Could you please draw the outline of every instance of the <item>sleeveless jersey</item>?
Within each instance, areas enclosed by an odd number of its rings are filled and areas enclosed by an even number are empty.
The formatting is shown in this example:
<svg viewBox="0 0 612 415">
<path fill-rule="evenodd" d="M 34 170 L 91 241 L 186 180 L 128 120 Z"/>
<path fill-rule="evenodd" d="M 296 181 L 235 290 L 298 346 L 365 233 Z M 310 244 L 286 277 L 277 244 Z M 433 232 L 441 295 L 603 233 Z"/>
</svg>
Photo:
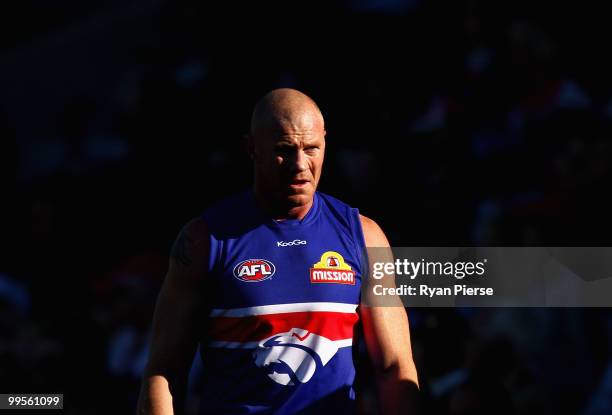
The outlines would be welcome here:
<svg viewBox="0 0 612 415">
<path fill-rule="evenodd" d="M 365 243 L 358 211 L 334 198 L 319 192 L 315 193 L 312 207 L 302 220 L 275 221 L 267 217 L 257 205 L 253 191 L 250 190 L 221 202 L 202 215 L 210 231 L 210 252 L 208 272 L 204 280 L 204 293 L 208 306 L 200 343 L 204 379 L 201 406 L 201 413 L 228 414 L 273 413 L 278 414 L 309 413 L 354 413 L 354 389 L 355 370 L 352 349 L 358 316 L 356 309 L 359 303 Z"/>
</svg>

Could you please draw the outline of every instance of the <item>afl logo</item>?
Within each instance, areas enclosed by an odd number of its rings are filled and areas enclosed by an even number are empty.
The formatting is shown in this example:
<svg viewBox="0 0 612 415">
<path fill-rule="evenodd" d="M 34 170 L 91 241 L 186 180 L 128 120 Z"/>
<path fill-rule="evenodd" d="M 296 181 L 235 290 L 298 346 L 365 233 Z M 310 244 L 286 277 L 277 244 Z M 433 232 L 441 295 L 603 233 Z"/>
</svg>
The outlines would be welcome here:
<svg viewBox="0 0 612 415">
<path fill-rule="evenodd" d="M 249 259 L 239 263 L 234 267 L 233 274 L 239 280 L 247 282 L 259 282 L 271 278 L 275 272 L 275 267 L 273 263 L 267 260 L 261 259 Z"/>
</svg>

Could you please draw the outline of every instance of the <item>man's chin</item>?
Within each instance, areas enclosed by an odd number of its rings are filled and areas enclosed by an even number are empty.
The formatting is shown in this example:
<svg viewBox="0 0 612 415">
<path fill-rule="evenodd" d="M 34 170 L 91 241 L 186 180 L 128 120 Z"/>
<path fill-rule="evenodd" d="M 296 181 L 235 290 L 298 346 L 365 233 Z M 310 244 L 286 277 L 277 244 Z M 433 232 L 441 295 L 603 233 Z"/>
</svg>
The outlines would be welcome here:
<svg viewBox="0 0 612 415">
<path fill-rule="evenodd" d="M 312 200 L 313 198 L 313 194 L 309 192 L 309 193 L 292 194 L 287 196 L 287 200 L 288 204 L 292 207 L 296 207 L 308 205 Z"/>
</svg>

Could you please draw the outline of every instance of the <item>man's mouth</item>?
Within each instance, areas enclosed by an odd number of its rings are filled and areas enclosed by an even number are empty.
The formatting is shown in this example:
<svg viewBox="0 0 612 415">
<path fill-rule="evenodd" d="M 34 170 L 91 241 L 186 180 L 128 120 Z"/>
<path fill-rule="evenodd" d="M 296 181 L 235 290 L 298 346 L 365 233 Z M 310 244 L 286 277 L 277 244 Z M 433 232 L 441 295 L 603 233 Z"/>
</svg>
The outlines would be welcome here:
<svg viewBox="0 0 612 415">
<path fill-rule="evenodd" d="M 293 187 L 302 187 L 309 183 L 309 180 L 301 179 L 294 179 L 290 181 L 290 186 Z"/>
</svg>

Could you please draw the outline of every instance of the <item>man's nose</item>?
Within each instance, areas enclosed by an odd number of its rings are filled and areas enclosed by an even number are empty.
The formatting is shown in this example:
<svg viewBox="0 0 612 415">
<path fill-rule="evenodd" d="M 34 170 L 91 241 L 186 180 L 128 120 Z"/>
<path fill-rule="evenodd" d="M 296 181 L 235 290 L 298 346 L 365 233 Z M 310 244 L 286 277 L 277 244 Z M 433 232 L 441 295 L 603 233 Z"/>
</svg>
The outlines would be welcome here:
<svg viewBox="0 0 612 415">
<path fill-rule="evenodd" d="M 291 166 L 295 173 L 296 172 L 301 172 L 306 170 L 307 168 L 307 163 L 306 156 L 302 150 L 298 149 L 294 155 L 292 162 L 292 166 Z"/>
</svg>

